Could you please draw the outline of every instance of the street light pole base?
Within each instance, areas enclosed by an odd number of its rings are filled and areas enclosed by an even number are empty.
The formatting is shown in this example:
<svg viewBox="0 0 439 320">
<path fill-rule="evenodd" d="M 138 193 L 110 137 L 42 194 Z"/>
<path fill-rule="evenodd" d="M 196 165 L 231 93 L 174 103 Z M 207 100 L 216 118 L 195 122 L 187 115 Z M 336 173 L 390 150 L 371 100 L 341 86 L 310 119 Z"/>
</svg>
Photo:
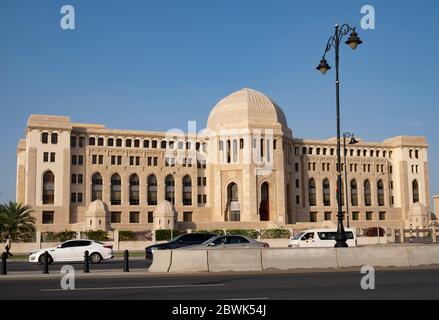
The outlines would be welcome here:
<svg viewBox="0 0 439 320">
<path fill-rule="evenodd" d="M 333 247 L 338 248 L 347 248 L 348 246 L 349 245 L 345 242 L 336 242 L 335 246 Z"/>
</svg>

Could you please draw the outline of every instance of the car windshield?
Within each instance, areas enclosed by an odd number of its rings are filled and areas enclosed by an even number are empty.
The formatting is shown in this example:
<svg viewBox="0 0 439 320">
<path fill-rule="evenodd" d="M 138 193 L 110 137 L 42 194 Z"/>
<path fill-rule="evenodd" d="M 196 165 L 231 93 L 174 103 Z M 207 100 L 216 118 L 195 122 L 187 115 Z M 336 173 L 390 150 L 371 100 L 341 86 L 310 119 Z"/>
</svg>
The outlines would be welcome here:
<svg viewBox="0 0 439 320">
<path fill-rule="evenodd" d="M 303 232 L 301 232 L 299 233 L 293 237 L 293 240 L 297 240 L 302 237 L 305 233 Z"/>
<path fill-rule="evenodd" d="M 180 235 L 170 240 L 169 242 L 176 242 L 180 240 L 185 234 L 181 234 L 183 235 Z"/>
</svg>

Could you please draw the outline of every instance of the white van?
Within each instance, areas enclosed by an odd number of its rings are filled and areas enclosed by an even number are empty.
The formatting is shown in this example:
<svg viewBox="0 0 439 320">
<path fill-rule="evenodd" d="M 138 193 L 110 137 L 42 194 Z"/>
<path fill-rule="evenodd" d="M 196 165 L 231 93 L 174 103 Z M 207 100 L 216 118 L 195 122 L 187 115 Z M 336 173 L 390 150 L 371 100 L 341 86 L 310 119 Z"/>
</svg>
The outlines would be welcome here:
<svg viewBox="0 0 439 320">
<path fill-rule="evenodd" d="M 301 232 L 290 239 L 289 242 L 288 247 L 292 248 L 325 247 L 332 247 L 336 244 L 335 237 L 337 229 L 310 229 Z M 357 239 L 355 231 L 352 229 L 345 229 L 345 233 L 347 238 L 347 243 L 349 247 L 357 247 Z"/>
</svg>

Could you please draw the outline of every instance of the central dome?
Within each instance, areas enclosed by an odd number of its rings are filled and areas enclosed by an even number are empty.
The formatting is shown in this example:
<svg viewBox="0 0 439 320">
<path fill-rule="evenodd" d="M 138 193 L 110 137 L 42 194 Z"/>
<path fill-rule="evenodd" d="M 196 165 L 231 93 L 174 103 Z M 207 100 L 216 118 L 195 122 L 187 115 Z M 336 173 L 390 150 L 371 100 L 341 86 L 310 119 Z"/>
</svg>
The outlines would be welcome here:
<svg viewBox="0 0 439 320">
<path fill-rule="evenodd" d="M 253 127 L 266 128 L 287 128 L 287 122 L 284 114 L 281 108 L 273 101 L 264 94 L 252 89 L 244 88 L 227 96 L 217 103 L 211 112 L 208 119 L 208 128 L 213 130 L 226 129 L 236 129 Z"/>
</svg>

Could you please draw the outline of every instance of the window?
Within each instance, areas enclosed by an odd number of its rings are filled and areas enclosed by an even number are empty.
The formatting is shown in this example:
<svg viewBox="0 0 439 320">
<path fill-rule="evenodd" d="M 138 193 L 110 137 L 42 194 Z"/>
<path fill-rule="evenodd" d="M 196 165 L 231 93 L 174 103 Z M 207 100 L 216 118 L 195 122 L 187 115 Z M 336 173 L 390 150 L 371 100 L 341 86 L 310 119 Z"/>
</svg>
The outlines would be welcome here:
<svg viewBox="0 0 439 320">
<path fill-rule="evenodd" d="M 77 156 L 75 155 L 73 155 L 71 159 L 71 163 L 72 165 L 76 165 L 77 163 Z"/>
<path fill-rule="evenodd" d="M 300 202 L 300 196 L 298 195 L 296 195 L 296 204 L 298 204 L 299 206 Z"/>
<path fill-rule="evenodd" d="M 419 157 L 419 151 L 417 150 L 415 150 L 415 158 L 418 159 Z"/>
<path fill-rule="evenodd" d="M 155 149 L 156 147 L 157 149 L 157 141 L 155 140 L 153 140 L 151 144 L 151 147 Z"/>
<path fill-rule="evenodd" d="M 111 158 L 111 165 L 116 165 L 116 156 L 112 155 Z"/>
<path fill-rule="evenodd" d="M 98 158 L 98 162 L 100 165 L 103 164 L 103 155 L 99 155 Z"/>
<path fill-rule="evenodd" d="M 111 211 L 111 223 L 121 223 L 121 212 L 117 212 L 113 211 L 112 213 Z"/>
<path fill-rule="evenodd" d="M 54 222 L 54 211 L 43 211 L 42 214 L 42 223 L 45 224 L 53 224 Z"/>
<path fill-rule="evenodd" d="M 295 165 L 295 171 L 298 172 L 299 172 L 299 163 L 296 162 Z"/>
<path fill-rule="evenodd" d="M 79 165 L 83 165 L 83 156 L 81 155 L 78 156 L 78 160 L 77 164 Z"/>
<path fill-rule="evenodd" d="M 148 217 L 147 215 L 148 223 L 153 223 L 153 211 L 148 211 Z"/>
<path fill-rule="evenodd" d="M 386 220 L 386 212 L 379 212 L 379 220 L 383 221 Z"/>
<path fill-rule="evenodd" d="M 170 202 L 173 204 L 174 204 L 175 198 L 175 193 L 174 188 L 175 184 L 174 179 L 172 175 L 168 175 L 165 179 L 165 200 Z"/>
<path fill-rule="evenodd" d="M 417 180 L 413 180 L 412 185 L 413 201 L 413 203 L 418 203 L 419 201 L 419 186 Z"/>
<path fill-rule="evenodd" d="M 365 180 L 364 185 L 364 198 L 365 206 L 371 206 L 371 188 L 369 180 Z"/>
<path fill-rule="evenodd" d="M 95 173 L 92 177 L 92 202 L 96 200 L 102 200 L 102 187 L 103 183 L 102 181 L 102 177 L 99 173 Z"/>
<path fill-rule="evenodd" d="M 85 138 L 83 137 L 79 137 L 79 139 L 78 144 L 80 148 L 83 148 L 85 145 Z"/>
<path fill-rule="evenodd" d="M 41 134 L 41 141 L 43 144 L 47 144 L 48 142 L 48 133 L 44 132 Z"/>
<path fill-rule="evenodd" d="M 139 179 L 137 175 L 135 174 L 134 174 L 130 176 L 129 183 L 129 197 L 130 205 L 139 205 Z"/>
<path fill-rule="evenodd" d="M 54 174 L 50 171 L 46 171 L 43 175 L 43 204 L 54 204 L 55 186 L 55 178 Z"/>
<path fill-rule="evenodd" d="M 117 156 L 117 165 L 121 165 L 122 163 L 122 156 Z"/>
<path fill-rule="evenodd" d="M 103 146 L 104 144 L 104 139 L 102 138 L 98 138 L 98 146 Z"/>
<path fill-rule="evenodd" d="M 89 137 L 89 141 L 88 144 L 94 146 L 95 144 L 95 138 L 93 137 Z"/>
<path fill-rule="evenodd" d="M 73 135 L 70 139 L 71 143 L 71 146 L 72 148 L 76 147 L 76 141 L 77 141 L 76 137 L 73 137 Z"/>
<path fill-rule="evenodd" d="M 183 179 L 183 205 L 189 206 L 192 205 L 192 188 L 191 179 L 189 176 L 185 176 Z"/>
<path fill-rule="evenodd" d="M 109 138 L 107 141 L 107 146 L 112 147 L 114 146 L 114 139 L 113 138 Z"/>
<path fill-rule="evenodd" d="M 358 221 L 359 219 L 359 212 L 352 212 L 352 220 L 354 221 Z"/>
<path fill-rule="evenodd" d="M 134 146 L 135 148 L 139 148 L 140 146 L 140 140 L 139 139 L 135 139 L 134 142 Z"/>
<path fill-rule="evenodd" d="M 83 201 L 83 194 L 82 193 L 78 193 L 77 196 L 77 201 L 78 203 L 82 203 Z"/>
<path fill-rule="evenodd" d="M 317 222 L 317 212 L 310 212 L 310 222 Z"/>
<path fill-rule="evenodd" d="M 309 181 L 309 205 L 312 206 L 316 206 L 316 184 L 314 179 L 312 177 Z"/>
<path fill-rule="evenodd" d="M 44 152 L 43 155 L 43 162 L 49 162 L 49 153 L 48 152 Z"/>
<path fill-rule="evenodd" d="M 92 164 L 97 164 L 97 155 L 92 155 Z"/>
<path fill-rule="evenodd" d="M 411 159 L 413 156 L 413 150 L 409 150 L 409 158 Z"/>
<path fill-rule="evenodd" d="M 111 180 L 111 205 L 120 205 L 121 203 L 121 178 L 119 174 L 116 173 L 112 175 Z"/>
<path fill-rule="evenodd" d="M 300 183 L 299 179 L 296 179 L 295 182 L 296 188 L 299 188 L 300 187 Z"/>
<path fill-rule="evenodd" d="M 161 141 L 160 147 L 163 149 L 166 149 L 166 143 L 167 145 L 166 141 L 162 140 L 164 141 Z"/>
<path fill-rule="evenodd" d="M 377 184 L 378 200 L 378 204 L 379 206 L 383 206 L 385 205 L 384 196 L 385 198 L 384 191 L 384 185 L 382 181 L 383 180 L 379 180 Z"/>
<path fill-rule="evenodd" d="M 328 179 L 324 179 L 323 184 L 323 202 L 324 206 L 329 206 L 331 205 L 330 196 L 330 183 Z"/>
<path fill-rule="evenodd" d="M 76 193 L 71 193 L 71 203 L 76 203 Z"/>
<path fill-rule="evenodd" d="M 358 189 L 356 180 L 354 179 L 355 180 L 351 180 L 351 205 L 354 206 L 358 206 Z"/>
<path fill-rule="evenodd" d="M 183 212 L 183 221 L 186 222 L 192 222 L 192 212 Z"/>
<path fill-rule="evenodd" d="M 76 174 L 72 174 L 71 177 L 71 182 L 72 184 L 76 184 L 77 182 L 77 175 Z"/>
<path fill-rule="evenodd" d="M 140 221 L 140 212 L 130 212 L 130 223 L 139 223 Z"/>
<path fill-rule="evenodd" d="M 117 140 L 116 138 L 116 147 L 122 147 L 122 139 L 118 138 Z"/>
<path fill-rule="evenodd" d="M 366 212 L 366 220 L 370 221 L 373 220 L 373 212 Z"/>
<path fill-rule="evenodd" d="M 125 142 L 125 146 L 127 147 L 131 147 L 132 145 L 132 140 L 131 139 L 127 139 Z"/>
<path fill-rule="evenodd" d="M 50 154 L 50 162 L 53 163 L 55 162 L 55 154 L 56 153 L 52 152 Z"/>
<path fill-rule="evenodd" d="M 325 212 L 324 215 L 324 220 L 327 221 L 331 221 L 332 219 L 332 213 L 330 212 Z"/>
</svg>

